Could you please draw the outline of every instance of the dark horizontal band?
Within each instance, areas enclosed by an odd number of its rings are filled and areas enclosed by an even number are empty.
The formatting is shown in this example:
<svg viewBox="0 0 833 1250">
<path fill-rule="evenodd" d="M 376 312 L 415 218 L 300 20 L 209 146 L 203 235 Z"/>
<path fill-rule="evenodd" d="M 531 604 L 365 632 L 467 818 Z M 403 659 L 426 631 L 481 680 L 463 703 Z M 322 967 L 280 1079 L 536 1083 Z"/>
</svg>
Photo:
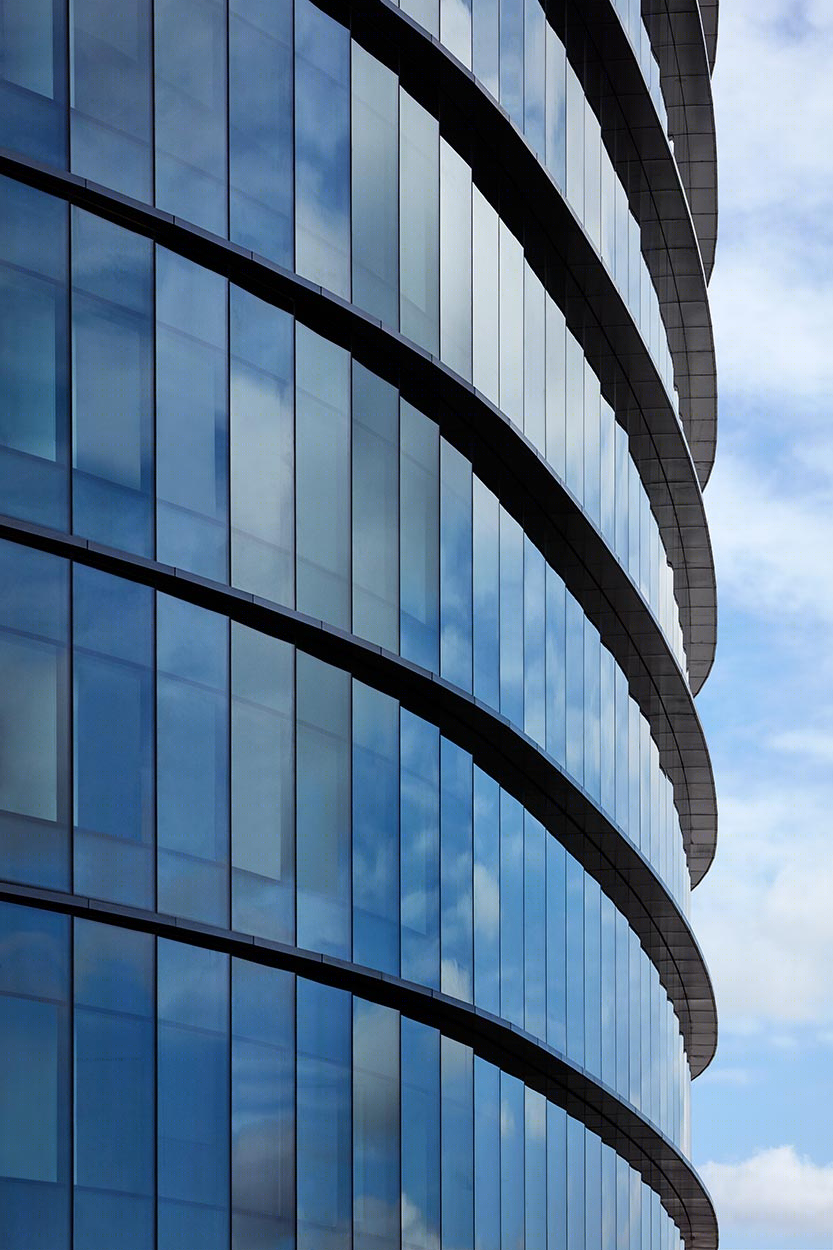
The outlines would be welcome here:
<svg viewBox="0 0 833 1250">
<path fill-rule="evenodd" d="M 173 567 L 39 527 L 2 518 L 0 536 L 145 585 L 187 601 L 292 644 L 397 699 L 409 709 L 438 726 L 444 735 L 461 747 L 552 833 L 600 886 L 626 918 L 654 964 L 678 1016 L 692 1074 L 697 1075 L 711 1062 L 717 1043 L 717 1015 L 712 986 L 702 953 L 688 922 L 642 853 L 605 817 L 586 792 L 570 779 L 540 747 L 501 715 L 456 686 L 384 649 L 291 609 Z"/>
<path fill-rule="evenodd" d="M 245 934 L 146 910 L 101 902 L 86 897 L 0 883 L 0 900 L 130 929 L 288 971 L 298 976 L 350 992 L 362 998 L 392 1008 L 472 1048 L 473 1052 L 519 1079 L 579 1120 L 629 1163 L 656 1193 L 681 1232 L 688 1250 L 717 1250 L 717 1224 L 711 1201 L 696 1172 L 674 1144 L 630 1105 L 565 1057 L 526 1032 L 500 1018 L 435 990 L 333 957 Z"/>
<path fill-rule="evenodd" d="M 650 609 L 581 507 L 519 430 L 487 399 L 438 360 L 345 301 L 288 271 L 190 224 L 61 171 L 0 153 L 0 170 L 139 232 L 228 278 L 264 299 L 290 310 L 306 324 L 357 353 L 368 366 L 398 385 L 437 421 L 445 437 L 457 447 L 556 569 L 598 629 L 628 678 L 634 696 L 654 730 L 663 767 L 673 784 L 693 883 L 698 884 L 713 860 L 717 834 L 716 795 L 709 754 L 691 692 Z M 680 487 L 678 499 L 657 514 L 661 531 L 688 538 L 690 558 L 701 562 L 685 570 L 691 580 L 698 573 L 704 585 L 688 591 L 688 610 L 693 638 L 708 633 L 716 614 L 713 596 L 714 572 L 700 493 L 692 470 L 687 482 L 688 496 Z M 658 452 L 644 459 L 656 473 Z M 686 447 L 677 426 L 677 451 Z M 632 440 L 638 456 L 641 439 Z M 666 524 L 671 508 L 675 524 Z"/>
<path fill-rule="evenodd" d="M 660 69 L 662 91 L 668 112 L 669 130 L 674 140 L 674 154 L 686 192 L 700 246 L 706 279 L 712 275 L 717 233 L 717 158 L 711 74 L 701 13 L 705 16 L 705 5 L 698 6 L 697 0 L 669 4 L 667 0 L 648 0 L 643 2 L 642 13 Z M 716 4 L 712 11 L 716 21 Z"/>
</svg>

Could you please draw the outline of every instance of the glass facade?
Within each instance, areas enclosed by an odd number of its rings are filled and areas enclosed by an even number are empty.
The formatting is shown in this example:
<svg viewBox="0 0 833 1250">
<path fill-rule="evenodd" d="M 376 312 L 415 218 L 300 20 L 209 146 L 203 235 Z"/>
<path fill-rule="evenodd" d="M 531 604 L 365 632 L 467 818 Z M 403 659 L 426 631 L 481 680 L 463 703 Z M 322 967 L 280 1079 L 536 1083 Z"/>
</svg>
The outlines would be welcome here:
<svg viewBox="0 0 833 1250">
<path fill-rule="evenodd" d="M 689 516 L 673 440 L 662 441 L 640 401 L 648 384 L 677 431 L 680 404 L 660 297 L 672 269 L 643 192 L 651 155 L 629 176 L 615 78 L 599 60 L 591 18 L 535 0 L 409 0 L 334 8 L 317 0 L 0 0 L 0 525 L 0 1192 L 0 1241 L 11 1250 L 376 1250 L 677 1250 L 717 1246 L 713 1211 L 690 1165 L 690 1081 L 708 1061 L 715 1004 L 688 922 L 694 855 L 686 737 L 672 731 L 692 711 L 690 577 L 678 532 Z M 540 226 L 549 206 L 522 206 L 507 153 L 470 124 L 464 90 L 510 129 L 517 157 L 539 162 L 610 311 L 618 347 L 571 271 L 570 249 Z M 667 130 L 657 57 L 637 4 L 610 0 L 641 71 L 638 88 Z M 545 491 L 516 480 L 518 459 L 539 466 Z M 384 359 L 367 327 L 400 353 Z"/>
</svg>

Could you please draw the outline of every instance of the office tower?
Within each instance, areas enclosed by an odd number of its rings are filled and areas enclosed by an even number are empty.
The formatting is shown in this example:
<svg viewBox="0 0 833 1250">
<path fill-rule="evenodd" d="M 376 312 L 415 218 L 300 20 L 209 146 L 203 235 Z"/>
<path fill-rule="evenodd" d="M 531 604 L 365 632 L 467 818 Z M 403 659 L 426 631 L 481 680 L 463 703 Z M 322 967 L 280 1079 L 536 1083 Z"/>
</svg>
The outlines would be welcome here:
<svg viewBox="0 0 833 1250">
<path fill-rule="evenodd" d="M 711 1249 L 718 1235 L 710 1202 L 689 1162 L 689 1083 L 712 1058 L 717 1027 L 710 981 L 688 919 L 689 893 L 712 861 L 716 821 L 712 773 L 693 698 L 711 667 L 715 620 L 713 568 L 701 497 L 714 452 L 714 365 L 706 286 L 714 246 L 713 7 L 693 1 L 495 0 L 2 0 L 0 7 L 0 669 L 0 1240 L 6 1250 L 440 1250 Z"/>
</svg>

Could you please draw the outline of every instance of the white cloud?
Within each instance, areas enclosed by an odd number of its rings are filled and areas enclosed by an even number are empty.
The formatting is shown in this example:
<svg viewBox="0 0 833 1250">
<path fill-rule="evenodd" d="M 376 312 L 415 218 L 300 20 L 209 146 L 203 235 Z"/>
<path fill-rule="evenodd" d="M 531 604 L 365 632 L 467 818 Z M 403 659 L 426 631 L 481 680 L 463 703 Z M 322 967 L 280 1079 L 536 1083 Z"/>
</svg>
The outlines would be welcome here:
<svg viewBox="0 0 833 1250">
<path fill-rule="evenodd" d="M 707 1163 L 699 1170 L 715 1202 L 719 1220 L 724 1224 L 735 1224 L 764 1229 L 769 1239 L 833 1237 L 833 1165 L 821 1166 L 798 1154 L 791 1144 L 762 1151 L 739 1163 Z"/>
</svg>

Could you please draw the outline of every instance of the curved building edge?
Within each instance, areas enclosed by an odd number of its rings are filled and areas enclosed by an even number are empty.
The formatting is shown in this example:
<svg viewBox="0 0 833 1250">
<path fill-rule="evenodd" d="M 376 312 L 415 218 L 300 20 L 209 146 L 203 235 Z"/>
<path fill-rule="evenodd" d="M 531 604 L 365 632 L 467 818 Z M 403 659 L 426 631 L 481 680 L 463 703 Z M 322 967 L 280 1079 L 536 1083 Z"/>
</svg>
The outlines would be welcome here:
<svg viewBox="0 0 833 1250">
<path fill-rule="evenodd" d="M 718 1250 L 716 1215 L 709 1194 L 689 1161 L 664 1134 L 616 1094 L 558 1052 L 516 1026 L 447 994 L 341 959 L 278 942 L 161 913 L 28 886 L 0 883 L 0 900 L 150 934 L 287 971 L 306 979 L 351 992 L 366 1000 L 398 1010 L 405 1016 L 438 1029 L 442 1034 L 471 1047 L 477 1053 L 579 1119 L 630 1164 L 656 1192 L 682 1234 L 687 1250 Z"/>
</svg>

